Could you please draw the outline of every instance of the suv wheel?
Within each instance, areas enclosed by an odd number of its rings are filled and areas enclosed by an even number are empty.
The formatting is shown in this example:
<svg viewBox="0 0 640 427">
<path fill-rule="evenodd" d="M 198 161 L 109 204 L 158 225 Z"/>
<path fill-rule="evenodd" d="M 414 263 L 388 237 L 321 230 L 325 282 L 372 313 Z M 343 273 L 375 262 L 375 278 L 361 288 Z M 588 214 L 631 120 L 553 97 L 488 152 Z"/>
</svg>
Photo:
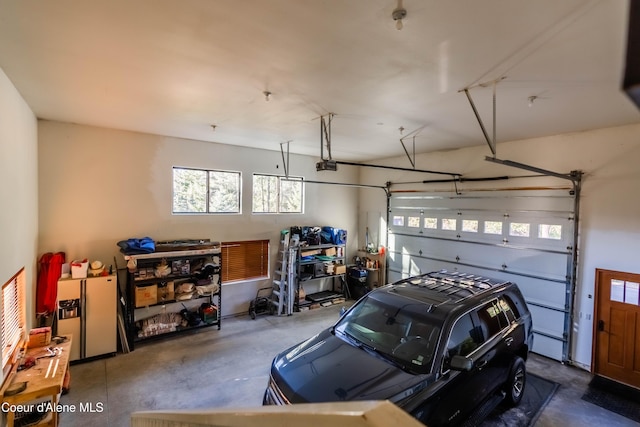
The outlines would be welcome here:
<svg viewBox="0 0 640 427">
<path fill-rule="evenodd" d="M 508 405 L 515 406 L 519 404 L 522 399 L 524 392 L 526 381 L 526 371 L 525 364 L 522 358 L 517 357 L 514 361 L 507 381 L 505 385 L 505 389 L 506 395 L 505 400 Z"/>
</svg>

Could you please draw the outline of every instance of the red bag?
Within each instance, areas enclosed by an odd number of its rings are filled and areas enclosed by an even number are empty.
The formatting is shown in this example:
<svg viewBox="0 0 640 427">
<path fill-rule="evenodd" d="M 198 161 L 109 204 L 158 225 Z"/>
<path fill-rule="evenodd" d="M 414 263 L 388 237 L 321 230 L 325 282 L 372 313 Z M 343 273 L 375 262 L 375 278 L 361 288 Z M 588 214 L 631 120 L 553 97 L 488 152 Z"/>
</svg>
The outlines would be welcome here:
<svg viewBox="0 0 640 427">
<path fill-rule="evenodd" d="M 41 256 L 39 263 L 39 269 L 37 286 L 36 305 L 36 311 L 38 315 L 46 315 L 55 313 L 57 296 L 57 283 L 61 276 L 62 266 L 65 262 L 65 252 L 58 252 L 56 253 L 46 253 Z"/>
</svg>

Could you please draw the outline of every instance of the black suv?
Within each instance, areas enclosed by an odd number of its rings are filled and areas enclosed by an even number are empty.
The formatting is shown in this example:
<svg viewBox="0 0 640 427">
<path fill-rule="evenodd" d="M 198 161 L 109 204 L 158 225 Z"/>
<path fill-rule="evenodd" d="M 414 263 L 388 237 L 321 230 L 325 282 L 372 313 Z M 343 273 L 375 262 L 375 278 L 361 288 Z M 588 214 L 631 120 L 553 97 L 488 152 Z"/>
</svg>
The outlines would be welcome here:
<svg viewBox="0 0 640 427">
<path fill-rule="evenodd" d="M 522 398 L 526 381 L 525 362 L 533 343 L 532 320 L 524 299 L 516 284 L 458 272 L 439 271 L 408 278 L 369 292 L 344 313 L 334 326 L 277 355 L 272 364 L 269 383 L 263 401 L 264 405 L 357 400 L 389 400 L 429 426 L 455 425 L 471 418 L 481 418 L 502 401 L 516 406 Z"/>
</svg>

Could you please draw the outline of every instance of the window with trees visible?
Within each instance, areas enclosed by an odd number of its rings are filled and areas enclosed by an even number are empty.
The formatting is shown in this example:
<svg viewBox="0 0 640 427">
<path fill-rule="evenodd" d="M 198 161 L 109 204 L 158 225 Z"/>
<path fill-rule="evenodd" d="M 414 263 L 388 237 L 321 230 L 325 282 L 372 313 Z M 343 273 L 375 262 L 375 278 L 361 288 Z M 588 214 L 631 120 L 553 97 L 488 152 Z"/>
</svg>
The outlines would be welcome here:
<svg viewBox="0 0 640 427">
<path fill-rule="evenodd" d="M 562 237 L 562 225 L 543 224 L 539 224 L 538 236 L 539 238 L 546 239 L 560 240 Z"/>
<path fill-rule="evenodd" d="M 257 174 L 253 174 L 253 213 L 303 213 L 304 201 L 304 182 L 302 177 L 287 177 L 275 175 Z"/>
<path fill-rule="evenodd" d="M 457 219 L 448 218 L 444 218 L 441 220 L 441 224 L 442 230 L 456 230 L 457 223 Z"/>
<path fill-rule="evenodd" d="M 469 232 L 477 233 L 478 231 L 478 224 L 479 224 L 478 220 L 463 220 L 462 223 L 462 231 Z"/>
<path fill-rule="evenodd" d="M 501 235 L 502 233 L 502 227 L 503 223 L 500 221 L 485 221 L 484 224 L 484 233 L 487 234 L 492 234 Z"/>
<path fill-rule="evenodd" d="M 526 223 L 510 223 L 509 232 L 511 236 L 525 237 L 529 237 L 530 233 L 530 224 Z"/>
<path fill-rule="evenodd" d="M 437 229 L 438 222 L 437 218 L 424 218 L 424 228 L 429 229 Z"/>
<path fill-rule="evenodd" d="M 232 171 L 207 170 L 173 167 L 173 213 L 188 213 L 237 214 L 241 212 L 241 173 Z"/>
<path fill-rule="evenodd" d="M 407 226 L 413 228 L 419 228 L 420 226 L 420 217 L 415 217 L 409 216 L 408 219 Z"/>
</svg>

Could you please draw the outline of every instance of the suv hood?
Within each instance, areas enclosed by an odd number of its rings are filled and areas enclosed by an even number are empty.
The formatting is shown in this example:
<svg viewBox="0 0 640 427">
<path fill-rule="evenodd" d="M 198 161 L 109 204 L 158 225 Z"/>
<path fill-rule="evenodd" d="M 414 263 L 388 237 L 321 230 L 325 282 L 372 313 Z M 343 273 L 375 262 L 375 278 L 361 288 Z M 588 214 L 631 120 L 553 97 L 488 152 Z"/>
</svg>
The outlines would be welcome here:
<svg viewBox="0 0 640 427">
<path fill-rule="evenodd" d="M 330 330 L 326 330 L 275 357 L 272 367 L 272 377 L 291 403 L 319 402 L 361 400 L 380 400 L 389 399 L 406 390 L 422 380 L 424 376 L 410 374 L 378 356 L 338 338 Z"/>
</svg>

